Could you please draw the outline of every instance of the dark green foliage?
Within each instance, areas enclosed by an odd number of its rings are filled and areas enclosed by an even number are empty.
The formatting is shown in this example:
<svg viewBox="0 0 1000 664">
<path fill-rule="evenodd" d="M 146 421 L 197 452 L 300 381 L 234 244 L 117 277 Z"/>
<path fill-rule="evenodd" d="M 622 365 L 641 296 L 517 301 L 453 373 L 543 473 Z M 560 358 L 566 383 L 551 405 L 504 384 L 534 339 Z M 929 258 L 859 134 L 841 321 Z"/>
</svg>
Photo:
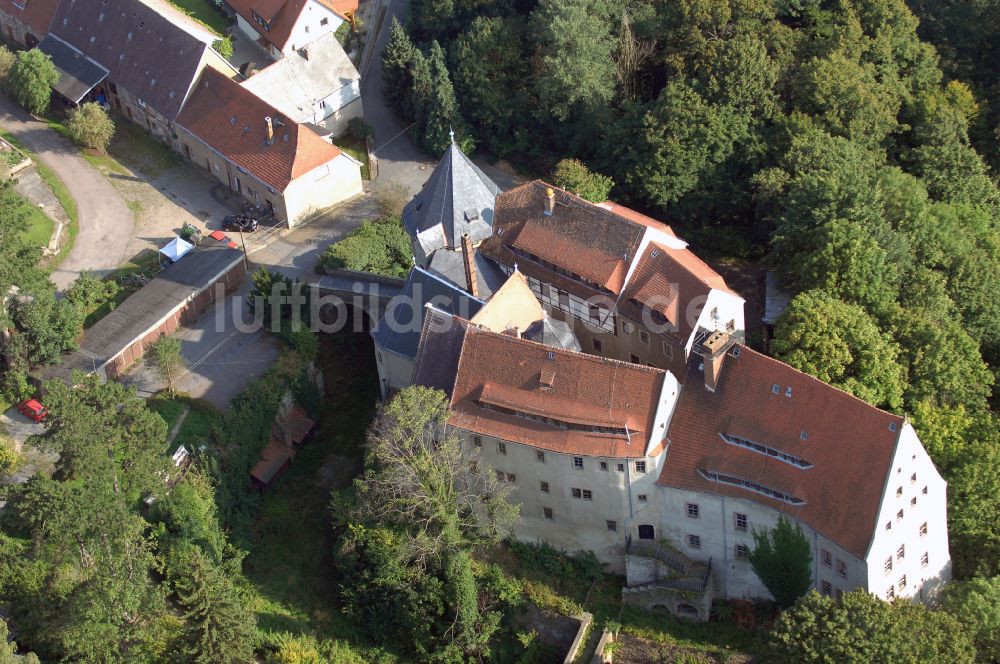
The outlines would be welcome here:
<svg viewBox="0 0 1000 664">
<path fill-rule="evenodd" d="M 225 59 L 231 58 L 233 54 L 233 42 L 231 36 L 225 36 L 225 37 L 218 39 L 213 42 L 212 47 L 215 51 Z"/>
<path fill-rule="evenodd" d="M 35 296 L 29 296 L 15 300 L 10 309 L 11 318 L 19 333 L 18 348 L 24 361 L 31 367 L 43 366 L 58 363 L 61 353 L 78 348 L 77 338 L 82 330 L 83 315 L 81 311 L 68 300 L 56 300 L 51 293 L 43 292 Z"/>
<path fill-rule="evenodd" d="M 389 38 L 384 49 L 382 58 L 383 78 L 383 90 L 386 102 L 405 118 L 412 118 L 413 110 L 408 102 L 413 82 L 410 71 L 416 50 L 407 34 L 394 16 L 390 27 Z"/>
<path fill-rule="evenodd" d="M 411 239 L 399 218 L 393 215 L 384 219 L 364 222 L 355 230 L 342 240 L 330 246 L 322 256 L 323 265 L 332 269 L 346 269 L 404 278 L 412 267 L 412 256 Z"/>
<path fill-rule="evenodd" d="M 59 74 L 49 56 L 36 48 L 28 51 L 22 51 L 17 53 L 15 62 L 7 76 L 6 87 L 16 101 L 31 113 L 40 114 L 48 110 L 53 85 L 59 80 Z"/>
<path fill-rule="evenodd" d="M 599 173 L 590 171 L 582 162 L 572 159 L 564 159 L 557 164 L 551 176 L 552 184 L 574 193 L 591 202 L 602 202 L 607 200 L 614 183 L 611 179 Z"/>
<path fill-rule="evenodd" d="M 890 604 L 882 601 L 862 589 L 845 594 L 839 602 L 812 591 L 779 617 L 767 639 L 767 651 L 763 660 L 777 664 L 804 664 L 826 662 L 869 662 L 874 664 L 940 662 L 969 663 L 974 661 L 974 650 L 968 634 L 961 623 L 945 612 L 930 610 L 919 604 L 903 601 Z"/>
<path fill-rule="evenodd" d="M 990 664 L 1000 660 L 1000 577 L 974 579 L 963 583 L 954 583 L 947 588 L 945 597 L 944 606 L 966 629 L 972 638 L 977 652 L 976 661 L 982 664 Z"/>
<path fill-rule="evenodd" d="M 80 275 L 66 291 L 66 299 L 86 311 L 93 309 L 103 304 L 107 301 L 114 299 L 120 290 L 118 283 L 111 279 L 102 279 L 90 271 L 83 271 Z"/>
<path fill-rule="evenodd" d="M 601 579 L 603 571 L 602 566 L 592 552 L 588 551 L 571 556 L 559 551 L 546 543 L 526 543 L 512 538 L 506 544 L 526 567 L 538 570 L 555 579 L 573 579 L 588 583 Z"/>
<path fill-rule="evenodd" d="M 749 554 L 749 561 L 754 571 L 771 593 L 779 607 L 789 607 L 799 598 L 807 592 L 812 585 L 811 564 L 812 559 L 810 543 L 803 533 L 799 525 L 780 516 L 774 529 L 769 532 L 753 530 L 754 545 Z"/>
</svg>

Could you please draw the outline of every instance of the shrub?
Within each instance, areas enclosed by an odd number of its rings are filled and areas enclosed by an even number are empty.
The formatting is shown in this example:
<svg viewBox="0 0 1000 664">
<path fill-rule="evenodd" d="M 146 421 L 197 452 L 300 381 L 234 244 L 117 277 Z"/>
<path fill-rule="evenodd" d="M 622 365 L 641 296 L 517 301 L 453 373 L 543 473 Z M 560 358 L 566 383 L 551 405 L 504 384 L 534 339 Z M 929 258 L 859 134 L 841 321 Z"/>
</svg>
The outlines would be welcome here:
<svg viewBox="0 0 1000 664">
<path fill-rule="evenodd" d="M 582 162 L 574 159 L 562 159 L 556 166 L 551 176 L 553 184 L 576 194 L 589 201 L 597 203 L 607 200 L 614 183 L 611 178 L 589 170 Z"/>
<path fill-rule="evenodd" d="M 7 87 L 16 102 L 33 114 L 40 114 L 47 110 L 50 102 L 52 87 L 59 79 L 59 75 L 50 57 L 38 49 L 17 53 L 15 60 L 7 78 Z"/>
<path fill-rule="evenodd" d="M 120 291 L 121 287 L 116 281 L 102 279 L 90 271 L 83 271 L 66 292 L 66 299 L 86 311 L 90 310 L 114 298 Z"/>
<path fill-rule="evenodd" d="M 108 114 L 100 105 L 94 102 L 88 102 L 71 111 L 67 127 L 70 135 L 74 142 L 91 149 L 105 151 L 114 133 L 115 126 Z"/>
<path fill-rule="evenodd" d="M 395 277 L 405 277 L 412 266 L 412 251 L 410 237 L 398 217 L 391 217 L 383 220 L 362 222 L 361 226 L 342 240 L 330 246 L 322 256 L 323 265 L 332 269 L 347 269 Z"/>
<path fill-rule="evenodd" d="M 9 50 L 5 45 L 0 45 L 0 84 L 5 83 L 8 76 L 16 60 L 14 53 Z"/>
<path fill-rule="evenodd" d="M 229 35 L 213 41 L 212 47 L 216 52 L 224 58 L 227 59 L 231 58 L 233 54 L 233 41 Z"/>
</svg>

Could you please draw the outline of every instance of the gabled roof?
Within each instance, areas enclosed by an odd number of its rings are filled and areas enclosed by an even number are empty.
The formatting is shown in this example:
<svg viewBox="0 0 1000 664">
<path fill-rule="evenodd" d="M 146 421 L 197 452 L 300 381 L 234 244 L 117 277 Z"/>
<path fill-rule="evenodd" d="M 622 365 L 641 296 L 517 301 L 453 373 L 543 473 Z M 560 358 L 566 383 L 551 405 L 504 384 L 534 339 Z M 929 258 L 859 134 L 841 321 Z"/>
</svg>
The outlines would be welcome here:
<svg viewBox="0 0 1000 664">
<path fill-rule="evenodd" d="M 484 303 L 456 286 L 418 267 L 414 267 L 409 274 L 402 294 L 391 300 L 383 316 L 376 324 L 371 333 L 376 344 L 383 349 L 411 359 L 416 357 L 428 303 L 441 311 L 468 319 L 479 311 Z"/>
<path fill-rule="evenodd" d="M 353 84 L 361 78 L 359 73 L 333 33 L 329 33 L 304 47 L 271 64 L 241 83 L 241 85 L 277 108 L 296 122 L 312 122 L 314 115 L 314 106 L 334 93 Z M 334 113 L 359 97 L 360 91 L 337 95 L 339 108 L 327 108 L 327 113 Z M 307 57 L 301 52 L 306 51 Z"/>
<path fill-rule="evenodd" d="M 451 399 L 451 424 L 466 430 L 559 453 L 619 457 L 642 457 L 653 427 L 658 402 L 666 373 L 661 370 L 559 349 L 470 325 L 466 333 Z M 606 433 L 595 432 L 594 427 L 605 429 Z M 551 419 L 567 424 L 562 427 Z"/>
<path fill-rule="evenodd" d="M 412 383 L 444 391 L 450 399 L 457 372 L 458 365 L 469 321 L 429 306 L 425 313 L 422 332 L 416 358 Z"/>
<path fill-rule="evenodd" d="M 227 4 L 261 34 L 263 39 L 283 51 L 287 45 L 294 27 L 300 16 L 311 1 L 333 12 L 346 20 L 358 9 L 358 0 L 226 0 Z M 269 24 L 266 30 L 255 21 L 254 12 Z"/>
<path fill-rule="evenodd" d="M 279 192 L 283 191 L 291 181 L 331 161 L 340 155 L 340 150 L 309 129 L 289 120 L 275 108 L 224 75 L 210 68 L 206 68 L 177 120 L 179 124 L 211 147 Z M 273 140 L 268 142 L 266 120 L 269 116 L 272 120 Z"/>
<path fill-rule="evenodd" d="M 210 47 L 206 37 L 197 36 L 138 0 L 116 0 L 112 3 L 101 0 L 62 0 L 50 27 L 51 32 L 109 70 L 109 79 L 126 88 L 169 119 L 175 119 L 199 73 L 203 56 Z"/>
<path fill-rule="evenodd" d="M 475 245 L 491 235 L 495 201 L 500 189 L 452 142 L 422 189 L 405 207 L 402 216 L 403 222 L 410 234 L 428 255 L 437 249 L 444 247 L 455 248 L 460 246 L 462 236 L 467 232 Z"/>
<path fill-rule="evenodd" d="M 738 357 L 726 354 L 715 393 L 705 389 L 697 355 L 690 359 L 688 374 L 667 434 L 669 445 L 659 484 L 714 493 L 755 501 L 794 516 L 863 559 L 875 530 L 883 490 L 903 418 L 878 409 L 853 396 L 740 344 Z M 774 451 L 761 452 L 726 442 L 720 434 L 739 437 Z M 754 486 L 746 487 L 709 479 L 708 472 L 747 481 Z M 761 489 L 775 490 L 802 502 L 795 504 L 761 493 Z M 793 458 L 810 465 L 806 469 L 788 461 Z"/>
<path fill-rule="evenodd" d="M 429 271 L 453 283 L 459 287 L 467 287 L 464 258 L 462 250 L 440 249 L 432 254 L 431 259 L 425 268 Z M 488 298 L 506 281 L 507 276 L 496 263 L 483 256 L 478 250 L 474 250 L 478 291 L 481 297 Z"/>
<path fill-rule="evenodd" d="M 534 322 L 523 334 L 524 338 L 549 346 L 553 346 L 566 350 L 582 352 L 582 348 L 570 325 L 564 321 L 556 319 L 544 314 L 542 319 Z"/>
<path fill-rule="evenodd" d="M 54 16 L 59 4 L 59 0 L 3 0 L 2 12 L 19 20 L 29 27 L 36 38 L 42 40 L 49 31 Z"/>
</svg>

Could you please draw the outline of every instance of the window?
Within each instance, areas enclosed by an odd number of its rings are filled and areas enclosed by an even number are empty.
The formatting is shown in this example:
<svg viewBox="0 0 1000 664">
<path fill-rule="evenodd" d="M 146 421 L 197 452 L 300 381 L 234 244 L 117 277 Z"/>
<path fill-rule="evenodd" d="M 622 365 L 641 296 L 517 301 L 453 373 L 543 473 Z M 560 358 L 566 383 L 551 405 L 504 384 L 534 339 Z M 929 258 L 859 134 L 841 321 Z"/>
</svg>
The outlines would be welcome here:
<svg viewBox="0 0 1000 664">
<path fill-rule="evenodd" d="M 502 442 L 498 442 L 497 446 L 497 450 L 500 455 L 507 455 L 507 450 L 506 443 Z"/>
<path fill-rule="evenodd" d="M 895 590 L 894 586 L 890 586 L 886 592 L 885 597 L 886 601 L 892 601 L 895 597 Z"/>
<path fill-rule="evenodd" d="M 899 580 L 898 584 L 898 588 L 900 592 L 904 592 L 906 588 L 907 584 L 906 579 L 906 575 L 904 574 Z"/>
<path fill-rule="evenodd" d="M 646 504 L 647 502 L 647 495 L 645 494 L 638 494 L 637 499 L 639 504 Z"/>
<path fill-rule="evenodd" d="M 571 494 L 573 498 L 577 499 L 581 499 L 582 497 L 582 490 L 578 488 L 571 488 Z"/>
<path fill-rule="evenodd" d="M 541 481 L 540 484 L 540 491 L 544 493 L 548 493 L 550 492 L 550 488 L 549 483 L 545 481 Z"/>
<path fill-rule="evenodd" d="M 926 522 L 924 522 L 920 527 L 919 532 L 920 536 L 926 536 L 928 531 L 928 526 Z"/>
<path fill-rule="evenodd" d="M 893 568 L 893 563 L 891 555 L 886 560 L 884 564 L 884 572 L 887 574 L 891 572 Z"/>
<path fill-rule="evenodd" d="M 917 499 L 916 497 L 912 497 L 910 503 L 911 507 L 915 507 L 917 503 Z"/>
<path fill-rule="evenodd" d="M 625 470 L 625 466 L 623 463 L 620 463 L 616 464 L 616 470 L 619 472 L 624 472 Z"/>
<path fill-rule="evenodd" d="M 564 291 L 559 291 L 559 307 L 565 310 L 568 310 L 570 306 L 569 294 Z"/>
<path fill-rule="evenodd" d="M 663 341 L 662 345 L 664 357 L 671 358 L 673 357 L 673 348 L 671 343 L 667 341 Z"/>
<path fill-rule="evenodd" d="M 328 19 L 329 18 L 325 17 L 320 20 L 320 25 L 322 26 L 326 26 L 328 23 Z"/>
<path fill-rule="evenodd" d="M 623 334 L 632 334 L 634 327 L 630 322 L 623 320 L 621 325 Z"/>
<path fill-rule="evenodd" d="M 832 596 L 832 585 L 829 581 L 823 580 L 821 586 L 821 591 L 823 595 L 828 596 Z"/>
<path fill-rule="evenodd" d="M 646 461 L 635 461 L 635 471 L 638 473 L 646 473 Z"/>
<path fill-rule="evenodd" d="M 638 355 L 634 354 L 630 354 L 630 362 L 633 364 L 639 364 L 642 362 L 641 361 Z"/>
<path fill-rule="evenodd" d="M 920 561 L 921 567 L 927 567 L 929 563 L 929 554 L 926 552 L 924 552 L 921 557 Z"/>
<path fill-rule="evenodd" d="M 639 335 L 641 343 L 646 344 L 644 345 L 649 345 L 649 336 L 648 332 L 644 330 L 640 330 Z"/>
<path fill-rule="evenodd" d="M 922 493 L 923 495 L 927 495 L 928 493 L 928 488 L 926 485 L 924 488 L 923 486 Z"/>
<path fill-rule="evenodd" d="M 479 436 L 473 436 L 473 443 L 476 448 L 481 448 L 482 446 L 482 438 Z"/>
<path fill-rule="evenodd" d="M 688 546 L 692 548 L 700 548 L 701 543 L 700 536 L 696 535 L 688 535 L 687 540 Z"/>
<path fill-rule="evenodd" d="M 892 522 L 890 521 L 888 522 L 887 522 L 885 526 L 885 530 L 891 530 L 892 526 Z"/>
<path fill-rule="evenodd" d="M 903 493 L 903 489 L 901 485 L 900 487 L 897 488 L 896 495 L 897 497 L 901 497 Z"/>
<path fill-rule="evenodd" d="M 734 521 L 735 529 L 741 531 L 746 531 L 748 527 L 748 518 L 746 514 L 738 513 L 734 513 Z"/>
<path fill-rule="evenodd" d="M 897 550 L 896 555 L 897 560 L 902 560 L 905 556 L 905 545 L 900 545 Z"/>
<path fill-rule="evenodd" d="M 597 305 L 591 304 L 589 306 L 589 316 L 592 321 L 600 322 L 600 309 Z"/>
<path fill-rule="evenodd" d="M 543 514 L 544 518 L 549 520 L 553 520 L 553 511 L 551 508 L 545 507 L 543 509 Z"/>
<path fill-rule="evenodd" d="M 727 433 L 720 433 L 720 435 L 726 443 L 744 448 L 782 461 L 802 469 L 808 469 L 813 467 L 813 464 L 797 456 L 788 453 L 763 443 L 740 436 Z M 800 438 L 805 441 L 809 435 L 804 431 L 800 433 Z"/>
<path fill-rule="evenodd" d="M 573 464 L 575 469 L 579 469 L 582 470 L 583 468 L 583 458 L 578 456 L 577 456 L 573 458 Z"/>
<path fill-rule="evenodd" d="M 613 532 L 617 532 L 617 522 L 613 520 L 607 520 L 606 523 L 607 530 Z"/>
<path fill-rule="evenodd" d="M 916 483 L 917 479 L 917 474 L 915 473 L 914 472 L 911 476 L 910 480 L 911 484 L 912 484 Z"/>
<path fill-rule="evenodd" d="M 897 522 L 902 520 L 904 517 L 904 512 L 902 509 L 897 512 L 896 518 Z"/>
<path fill-rule="evenodd" d="M 702 477 L 710 481 L 742 488 L 752 492 L 757 493 L 794 505 L 805 505 L 806 501 L 773 488 L 763 485 L 758 482 L 733 475 L 710 470 L 700 469 L 697 471 Z"/>
<path fill-rule="evenodd" d="M 832 568 L 832 555 L 830 551 L 823 549 L 822 548 L 821 553 L 822 564 L 826 567 Z"/>
<path fill-rule="evenodd" d="M 582 493 L 582 498 L 589 501 L 592 500 L 592 491 L 590 490 L 583 490 Z"/>
<path fill-rule="evenodd" d="M 699 518 L 699 514 L 700 510 L 698 504 L 688 503 L 686 505 L 686 513 L 689 518 Z"/>
<path fill-rule="evenodd" d="M 847 563 L 837 558 L 836 562 L 837 574 L 843 578 L 847 578 Z"/>
<path fill-rule="evenodd" d="M 603 353 L 603 343 L 600 339 L 594 338 L 592 342 L 593 349 L 598 353 Z"/>
<path fill-rule="evenodd" d="M 541 463 L 545 463 L 545 453 L 541 451 L 537 451 L 536 454 L 536 460 Z"/>
<path fill-rule="evenodd" d="M 515 475 L 511 473 L 507 473 L 506 478 L 507 482 L 510 483 L 516 483 L 516 477 Z"/>
<path fill-rule="evenodd" d="M 609 469 L 608 462 L 606 461 L 601 461 L 599 465 L 601 471 L 608 471 Z"/>
<path fill-rule="evenodd" d="M 498 471 L 495 471 L 497 479 L 500 482 L 504 482 L 506 478 L 506 473 L 502 471 L 496 470 Z"/>
<path fill-rule="evenodd" d="M 646 524 L 642 524 L 638 526 L 638 535 L 640 540 L 651 540 L 655 539 L 655 530 L 653 525 Z"/>
<path fill-rule="evenodd" d="M 735 544 L 735 556 L 737 560 L 748 560 L 749 554 L 749 550 L 746 544 Z"/>
</svg>

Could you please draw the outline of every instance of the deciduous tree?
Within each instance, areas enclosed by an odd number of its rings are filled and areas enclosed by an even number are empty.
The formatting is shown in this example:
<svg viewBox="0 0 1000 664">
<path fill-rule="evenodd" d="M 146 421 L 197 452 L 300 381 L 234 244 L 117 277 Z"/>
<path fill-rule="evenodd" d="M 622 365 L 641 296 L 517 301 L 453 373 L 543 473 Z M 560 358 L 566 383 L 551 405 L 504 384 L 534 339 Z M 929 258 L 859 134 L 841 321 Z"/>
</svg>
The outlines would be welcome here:
<svg viewBox="0 0 1000 664">
<path fill-rule="evenodd" d="M 185 364 L 185 359 L 182 353 L 181 343 L 179 339 L 168 337 L 163 335 L 148 349 L 148 362 L 160 377 L 166 381 L 168 392 L 172 393 L 174 382 L 178 377 Z"/>
<path fill-rule="evenodd" d="M 562 159 L 556 166 L 551 176 L 553 184 L 574 193 L 591 202 L 602 202 L 607 200 L 614 183 L 610 178 L 599 173 L 590 171 L 581 161 L 573 159 Z"/>
<path fill-rule="evenodd" d="M 40 114 L 48 109 L 52 92 L 52 86 L 59 80 L 59 75 L 50 57 L 39 49 L 17 52 L 15 63 L 11 68 L 7 80 L 7 88 L 18 103 L 31 113 Z"/>
<path fill-rule="evenodd" d="M 791 606 L 796 600 L 807 592 L 812 585 L 811 563 L 812 557 L 810 544 L 798 524 L 794 524 L 780 515 L 775 528 L 769 531 L 753 531 L 754 546 L 749 554 L 749 561 L 754 571 L 771 593 L 778 605 L 783 608 Z"/>
<path fill-rule="evenodd" d="M 72 139 L 79 144 L 85 147 L 103 152 L 107 149 L 115 130 L 114 123 L 106 111 L 98 104 L 94 102 L 87 102 L 70 112 L 67 128 Z"/>
</svg>

